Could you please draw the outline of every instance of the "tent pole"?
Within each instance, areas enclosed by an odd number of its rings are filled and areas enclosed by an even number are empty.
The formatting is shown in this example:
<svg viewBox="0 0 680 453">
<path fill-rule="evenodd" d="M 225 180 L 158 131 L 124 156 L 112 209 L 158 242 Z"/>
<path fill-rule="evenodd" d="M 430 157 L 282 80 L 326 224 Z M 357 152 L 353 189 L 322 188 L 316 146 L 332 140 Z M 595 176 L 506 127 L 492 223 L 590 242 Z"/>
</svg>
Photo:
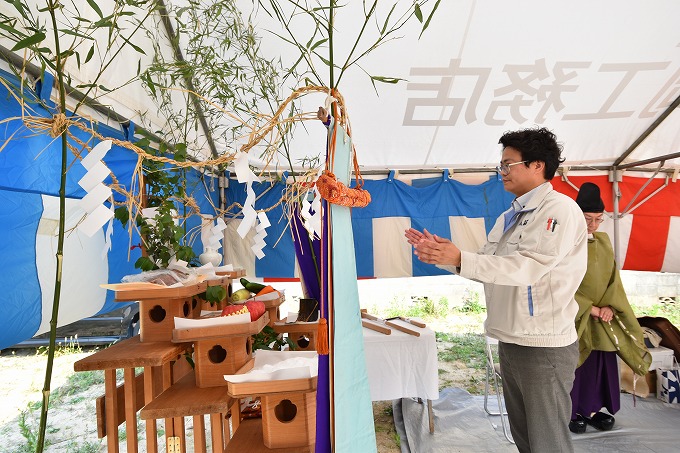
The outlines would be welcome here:
<svg viewBox="0 0 680 453">
<path fill-rule="evenodd" d="M 620 218 L 619 211 L 620 213 L 619 199 L 620 201 L 619 181 L 622 175 L 620 170 L 614 168 L 610 173 L 610 179 L 612 183 L 613 210 L 614 228 L 614 252 L 616 264 L 619 270 L 622 268 L 622 264 L 620 260 L 620 228 L 619 224 Z"/>
<path fill-rule="evenodd" d="M 662 167 L 666 160 L 669 160 L 680 157 L 680 152 L 675 152 L 675 153 L 659 156 L 657 157 L 629 163 L 616 166 L 620 170 L 636 167 L 653 163 L 661 162 L 661 165 L 655 170 L 655 174 L 661 171 L 661 167 Z"/>
<path fill-rule="evenodd" d="M 218 158 L 219 154 L 217 150 L 211 130 L 207 122 L 204 111 L 200 103 L 198 98 L 194 93 L 197 91 L 191 78 L 183 73 L 183 78 L 189 92 L 188 94 L 194 107 L 195 111 L 204 133 L 213 158 Z M 170 42 L 174 53 L 174 57 L 177 62 L 182 63 L 186 63 L 179 45 L 179 40 L 174 30 L 164 0 L 159 0 L 158 4 L 159 6 L 160 18 Z"/>
</svg>

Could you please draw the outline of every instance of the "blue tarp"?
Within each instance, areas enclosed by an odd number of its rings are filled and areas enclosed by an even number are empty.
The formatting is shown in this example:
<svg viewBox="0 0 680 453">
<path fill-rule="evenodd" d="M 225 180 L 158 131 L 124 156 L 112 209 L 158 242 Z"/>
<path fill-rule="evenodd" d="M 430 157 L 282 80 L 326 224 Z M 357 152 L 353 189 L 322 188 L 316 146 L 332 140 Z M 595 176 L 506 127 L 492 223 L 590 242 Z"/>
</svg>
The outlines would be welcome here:
<svg viewBox="0 0 680 453">
<path fill-rule="evenodd" d="M 21 107 L 8 92 L 5 86 L 0 85 L 0 122 L 0 146 L 4 146 L 0 154 L 0 253 L 6 265 L 0 276 L 0 302 L 3 307 L 3 320 L 0 332 L 0 349 L 10 346 L 33 336 L 41 324 L 43 304 L 52 302 L 43 300 L 44 285 L 54 285 L 54 276 L 47 281 L 40 281 L 36 264 L 38 256 L 54 255 L 55 250 L 38 250 L 36 244 L 36 236 L 43 212 L 44 197 L 59 197 L 61 165 L 61 138 L 51 138 L 48 131 L 29 130 L 22 120 Z M 128 259 L 129 246 L 141 243 L 136 233 L 130 238 L 128 230 L 117 221 L 113 221 L 112 249 L 108 254 L 108 283 L 120 282 L 123 276 L 140 272 L 133 265 L 141 253 L 140 248 L 133 248 Z M 114 144 L 103 161 L 127 191 L 137 162 L 137 153 Z M 192 169 L 187 169 L 188 194 L 193 196 L 202 212 L 214 214 L 211 204 L 218 205 L 218 191 L 208 191 L 202 181 L 203 175 Z M 73 152 L 68 151 L 66 197 L 75 200 L 82 198 L 86 193 L 78 184 L 86 170 L 77 162 Z M 114 301 L 112 292 L 107 290 L 105 300 L 78 300 L 77 290 L 73 294 L 61 294 L 61 306 L 68 310 L 69 303 L 86 304 L 93 307 L 91 314 L 102 314 L 122 306 Z M 35 102 L 35 93 L 25 90 L 27 110 L 24 115 L 36 118 L 50 118 L 52 114 Z M 121 140 L 127 140 L 124 131 L 97 124 L 92 127 L 104 137 Z M 92 147 L 99 141 L 72 125 L 69 132 Z M 0 71 L 0 77 L 9 84 L 17 84 L 14 75 Z M 201 219 L 195 216 L 187 220 L 187 228 L 200 225 Z M 193 247 L 197 255 L 202 252 L 199 234 Z M 114 191 L 114 201 L 123 202 L 124 197 Z M 88 263 L 73 263 L 78 266 L 88 266 Z M 112 184 L 110 176 L 103 183 Z M 74 141 L 70 141 L 78 149 L 82 148 Z"/>
</svg>

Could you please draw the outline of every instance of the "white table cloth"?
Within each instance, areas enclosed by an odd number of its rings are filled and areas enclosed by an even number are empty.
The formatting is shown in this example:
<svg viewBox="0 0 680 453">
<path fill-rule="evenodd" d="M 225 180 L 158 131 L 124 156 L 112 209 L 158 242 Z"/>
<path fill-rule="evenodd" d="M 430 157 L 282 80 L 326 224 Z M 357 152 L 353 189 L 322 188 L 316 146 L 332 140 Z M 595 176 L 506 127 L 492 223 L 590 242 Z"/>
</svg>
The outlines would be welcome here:
<svg viewBox="0 0 680 453">
<path fill-rule="evenodd" d="M 418 397 L 427 400 L 437 400 L 439 396 L 438 389 L 438 367 L 436 341 L 434 331 L 426 327 L 420 328 L 396 318 L 393 322 L 421 333 L 419 338 L 392 328 L 390 336 L 363 327 L 364 345 L 370 391 L 372 401 L 392 400 L 401 398 Z"/>
</svg>

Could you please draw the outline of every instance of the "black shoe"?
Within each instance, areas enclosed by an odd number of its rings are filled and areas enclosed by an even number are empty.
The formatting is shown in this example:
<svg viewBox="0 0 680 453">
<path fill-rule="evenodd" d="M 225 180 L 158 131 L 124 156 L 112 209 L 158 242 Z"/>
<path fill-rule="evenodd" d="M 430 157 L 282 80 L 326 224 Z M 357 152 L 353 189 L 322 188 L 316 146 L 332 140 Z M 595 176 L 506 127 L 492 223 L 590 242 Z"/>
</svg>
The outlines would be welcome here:
<svg viewBox="0 0 680 453">
<path fill-rule="evenodd" d="M 614 417 L 608 414 L 601 412 L 597 412 L 590 418 L 585 418 L 584 416 L 586 422 L 597 429 L 603 431 L 607 431 L 612 429 L 614 425 L 615 421 Z"/>
<path fill-rule="evenodd" d="M 569 429 L 572 433 L 579 434 L 586 432 L 587 424 L 585 420 L 581 415 L 577 414 L 576 419 L 569 422 Z"/>
</svg>

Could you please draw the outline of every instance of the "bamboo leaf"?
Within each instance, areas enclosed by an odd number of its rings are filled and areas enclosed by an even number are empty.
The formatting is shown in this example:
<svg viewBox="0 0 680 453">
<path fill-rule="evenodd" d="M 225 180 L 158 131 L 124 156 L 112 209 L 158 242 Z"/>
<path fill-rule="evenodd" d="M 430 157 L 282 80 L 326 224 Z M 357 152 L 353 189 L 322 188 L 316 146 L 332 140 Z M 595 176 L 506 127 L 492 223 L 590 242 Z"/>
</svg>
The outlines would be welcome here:
<svg viewBox="0 0 680 453">
<path fill-rule="evenodd" d="M 423 16 L 422 12 L 418 3 L 415 3 L 414 8 L 414 13 L 419 22 L 423 23 Z"/>
<path fill-rule="evenodd" d="M 94 38 L 90 36 L 80 33 L 76 30 L 66 29 L 59 29 L 59 31 L 65 34 L 74 36 L 82 38 L 89 40 L 94 40 Z"/>
<path fill-rule="evenodd" d="M 423 27 L 419 36 L 419 39 L 428 27 L 430 23 L 431 20 L 440 4 L 441 0 L 437 0 L 434 6 Z"/>
<path fill-rule="evenodd" d="M 397 5 L 398 4 L 394 4 L 391 9 L 384 22 L 383 27 L 380 32 L 381 35 L 384 35 L 389 23 L 389 20 Z"/>
<path fill-rule="evenodd" d="M 4 23 L 0 22 L 0 29 L 7 31 L 10 35 L 15 36 L 26 36 L 18 30 L 11 26 Z"/>
<path fill-rule="evenodd" d="M 312 51 L 329 40 L 328 39 L 327 37 L 316 42 L 311 46 L 310 51 Z"/>
<path fill-rule="evenodd" d="M 100 18 L 103 18 L 103 15 L 101 10 L 97 4 L 94 0 L 87 0 L 88 3 L 93 10 L 97 13 Z"/>
<path fill-rule="evenodd" d="M 15 51 L 37 44 L 43 41 L 46 37 L 45 33 L 41 32 L 38 32 L 33 35 L 25 38 L 20 41 L 10 50 Z"/>
<path fill-rule="evenodd" d="M 94 43 L 89 50 L 86 57 L 84 64 L 85 62 L 85 64 L 90 61 L 90 60 L 93 56 L 95 48 L 95 47 Z"/>
<path fill-rule="evenodd" d="M 390 77 L 378 76 L 370 76 L 371 80 L 383 83 L 392 84 L 397 84 L 398 82 L 406 80 L 406 79 Z"/>
<path fill-rule="evenodd" d="M 146 55 L 146 54 L 143 49 L 136 45 L 132 43 L 129 39 L 125 38 L 122 39 L 136 51 L 139 53 Z"/>
</svg>

